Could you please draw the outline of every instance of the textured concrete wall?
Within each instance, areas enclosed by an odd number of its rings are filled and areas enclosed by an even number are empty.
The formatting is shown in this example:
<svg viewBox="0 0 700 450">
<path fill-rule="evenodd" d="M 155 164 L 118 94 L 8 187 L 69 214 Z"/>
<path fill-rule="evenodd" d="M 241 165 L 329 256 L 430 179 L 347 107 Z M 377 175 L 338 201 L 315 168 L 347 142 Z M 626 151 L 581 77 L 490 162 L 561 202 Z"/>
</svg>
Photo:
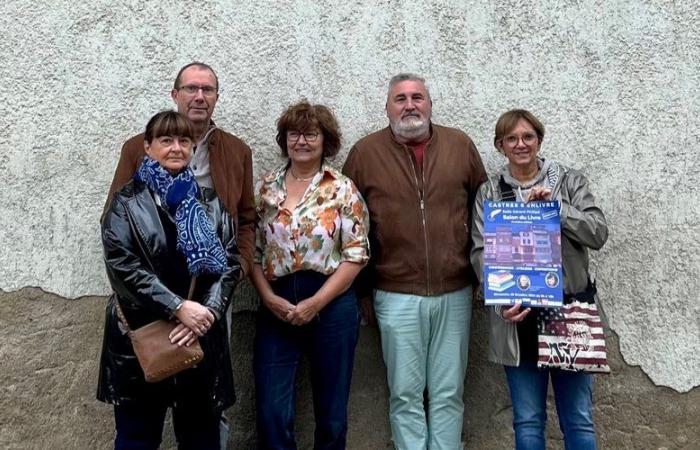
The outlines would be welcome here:
<svg viewBox="0 0 700 450">
<path fill-rule="evenodd" d="M 100 255 L 98 218 L 123 139 L 139 131 L 154 111 L 172 106 L 167 95 L 178 67 L 197 58 L 217 68 L 223 89 L 214 120 L 252 145 L 257 174 L 278 164 L 274 142 L 274 121 L 283 107 L 303 97 L 332 106 L 346 135 L 338 165 L 354 140 L 386 124 L 383 108 L 387 78 L 399 71 L 416 71 L 428 77 L 433 92 L 435 121 L 464 129 L 474 138 L 490 170 L 502 163 L 491 146 L 492 127 L 500 112 L 516 106 L 529 108 L 544 120 L 548 131 L 542 153 L 587 172 L 609 221 L 612 235 L 605 249 L 593 258 L 610 327 L 618 336 L 624 362 L 641 368 L 654 383 L 683 393 L 700 384 L 700 280 L 700 209 L 694 189 L 700 184 L 700 168 L 696 152 L 700 139 L 699 11 L 694 2 L 635 1 L 556 2 L 488 1 L 259 1 L 141 2 L 137 0 L 77 2 L 62 0 L 6 0 L 0 4 L 0 24 L 3 28 L 0 105 L 0 172 L 4 187 L 0 193 L 0 289 L 9 292 L 32 285 L 68 298 L 108 293 Z M 3 315 L 8 294 L 0 294 Z"/>
</svg>

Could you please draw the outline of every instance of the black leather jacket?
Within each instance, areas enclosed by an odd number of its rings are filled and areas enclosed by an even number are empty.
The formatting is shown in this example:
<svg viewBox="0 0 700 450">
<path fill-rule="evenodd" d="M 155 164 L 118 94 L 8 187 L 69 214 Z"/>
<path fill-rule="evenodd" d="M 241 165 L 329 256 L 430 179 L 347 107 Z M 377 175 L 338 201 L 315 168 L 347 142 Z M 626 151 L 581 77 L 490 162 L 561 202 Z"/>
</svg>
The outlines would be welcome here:
<svg viewBox="0 0 700 450">
<path fill-rule="evenodd" d="M 227 270 L 221 275 L 204 274 L 198 277 L 193 298 L 213 311 L 217 319 L 207 334 L 199 339 L 204 352 L 204 360 L 196 366 L 158 383 L 146 383 L 141 369 L 134 355 L 130 340 L 118 319 L 114 305 L 118 301 L 131 328 L 135 329 L 157 319 L 169 319 L 180 303 L 187 297 L 190 281 L 185 258 L 176 248 L 176 230 L 174 221 L 167 212 L 156 204 L 155 198 L 144 184 L 133 181 L 123 187 L 115 196 L 102 221 L 102 237 L 107 274 L 114 293 L 110 298 L 106 308 L 105 327 L 98 383 L 97 398 L 102 401 L 119 405 L 163 401 L 216 411 L 220 411 L 232 405 L 235 398 L 225 313 L 240 275 L 239 256 L 232 219 L 212 190 L 206 190 L 202 203 L 227 253 Z"/>
</svg>

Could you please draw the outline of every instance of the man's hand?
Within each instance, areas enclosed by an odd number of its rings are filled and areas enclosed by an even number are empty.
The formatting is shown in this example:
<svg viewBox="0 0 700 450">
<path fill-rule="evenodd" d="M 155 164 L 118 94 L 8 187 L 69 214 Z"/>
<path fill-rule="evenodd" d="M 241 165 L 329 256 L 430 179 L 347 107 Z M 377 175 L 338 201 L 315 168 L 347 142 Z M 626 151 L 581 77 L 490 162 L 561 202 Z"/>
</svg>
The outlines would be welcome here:
<svg viewBox="0 0 700 450">
<path fill-rule="evenodd" d="M 369 295 L 358 299 L 358 303 L 360 311 L 360 315 L 363 323 L 370 326 L 374 326 L 377 324 L 375 311 L 373 304 L 373 298 L 371 294 Z"/>
</svg>

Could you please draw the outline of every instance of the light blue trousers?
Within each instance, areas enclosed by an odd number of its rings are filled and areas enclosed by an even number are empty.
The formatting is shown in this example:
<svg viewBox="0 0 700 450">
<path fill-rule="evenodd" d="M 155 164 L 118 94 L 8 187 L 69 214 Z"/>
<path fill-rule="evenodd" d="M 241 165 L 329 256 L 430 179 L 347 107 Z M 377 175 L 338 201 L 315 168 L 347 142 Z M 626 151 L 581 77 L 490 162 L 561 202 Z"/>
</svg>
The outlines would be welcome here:
<svg viewBox="0 0 700 450">
<path fill-rule="evenodd" d="M 390 392 L 390 420 L 394 445 L 397 450 L 456 450 L 461 448 L 461 437 L 464 409 L 463 396 L 465 372 L 467 367 L 469 332 L 471 313 L 471 286 L 461 290 L 437 296 L 425 297 L 376 290 L 374 304 L 381 335 L 383 356 L 387 369 L 388 384 Z M 428 396 L 427 418 L 423 395 L 426 388 Z"/>
</svg>

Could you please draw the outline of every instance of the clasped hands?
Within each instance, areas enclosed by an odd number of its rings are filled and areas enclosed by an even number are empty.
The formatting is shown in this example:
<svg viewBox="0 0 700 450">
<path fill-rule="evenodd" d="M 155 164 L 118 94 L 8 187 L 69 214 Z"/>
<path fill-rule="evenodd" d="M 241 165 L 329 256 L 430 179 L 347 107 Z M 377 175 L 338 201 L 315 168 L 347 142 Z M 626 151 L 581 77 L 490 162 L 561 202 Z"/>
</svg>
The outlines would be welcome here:
<svg viewBox="0 0 700 450">
<path fill-rule="evenodd" d="M 263 300 L 266 306 L 279 320 L 298 326 L 304 325 L 310 322 L 313 318 L 317 316 L 319 312 L 316 302 L 313 298 L 308 298 L 295 305 L 291 303 L 287 300 L 277 295 L 273 295 Z"/>
<path fill-rule="evenodd" d="M 176 311 L 175 316 L 178 322 L 176 326 L 169 335 L 171 343 L 181 346 L 183 345 L 188 346 L 195 342 L 197 338 L 206 334 L 214 323 L 215 317 L 213 313 L 206 307 L 197 302 L 189 300 L 184 300 L 180 308 Z"/>
</svg>

